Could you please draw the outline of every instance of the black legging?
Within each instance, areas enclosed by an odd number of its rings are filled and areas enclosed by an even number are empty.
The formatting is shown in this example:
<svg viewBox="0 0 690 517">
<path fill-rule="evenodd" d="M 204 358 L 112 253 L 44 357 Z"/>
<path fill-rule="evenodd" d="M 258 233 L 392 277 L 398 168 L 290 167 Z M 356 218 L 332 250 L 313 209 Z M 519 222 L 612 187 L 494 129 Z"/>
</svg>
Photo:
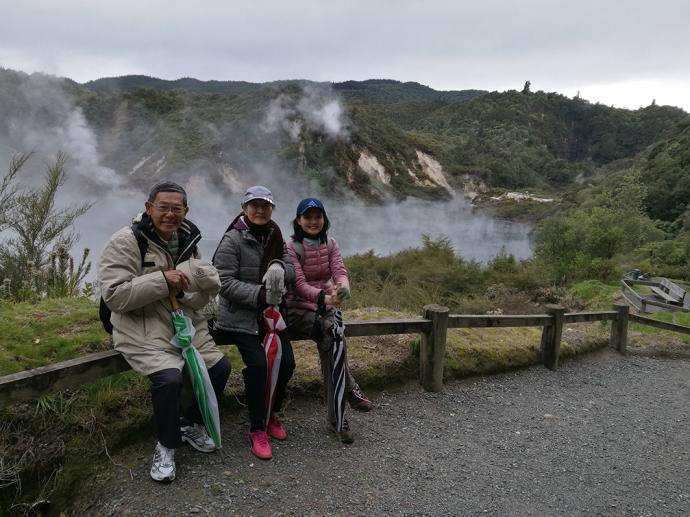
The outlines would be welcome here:
<svg viewBox="0 0 690 517">
<path fill-rule="evenodd" d="M 260 430 L 265 430 L 266 407 L 265 400 L 265 386 L 267 374 L 267 363 L 262 344 L 263 335 L 253 335 L 237 332 L 228 332 L 216 328 L 214 335 L 217 344 L 236 344 L 246 367 L 242 370 L 245 387 L 245 391 L 249 414 L 251 431 Z M 282 344 L 282 355 L 276 387 L 273 408 L 274 413 L 280 411 L 288 383 L 294 372 L 295 362 L 291 345 L 286 333 L 279 333 Z"/>
<path fill-rule="evenodd" d="M 176 368 L 169 368 L 150 374 L 152 400 L 154 419 L 156 424 L 159 442 L 167 448 L 176 448 L 181 445 L 180 420 L 180 401 L 182 382 L 182 372 Z M 223 356 L 213 367 L 208 370 L 210 380 L 219 403 L 230 373 L 231 367 L 227 359 Z M 186 423 L 204 424 L 195 396 L 193 400 L 187 409 L 184 416 Z"/>
</svg>

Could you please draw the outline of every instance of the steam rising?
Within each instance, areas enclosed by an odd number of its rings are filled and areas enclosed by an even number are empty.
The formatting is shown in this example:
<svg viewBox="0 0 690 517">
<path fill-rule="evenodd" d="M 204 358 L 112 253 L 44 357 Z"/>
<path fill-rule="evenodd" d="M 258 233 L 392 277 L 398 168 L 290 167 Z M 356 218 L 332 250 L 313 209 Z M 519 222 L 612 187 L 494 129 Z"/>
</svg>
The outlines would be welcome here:
<svg viewBox="0 0 690 517">
<path fill-rule="evenodd" d="M 270 103 L 262 127 L 267 133 L 273 133 L 281 129 L 287 132 L 293 141 L 298 141 L 303 129 L 324 134 L 333 139 L 345 139 L 349 136 L 346 127 L 346 116 L 341 102 L 329 87 L 315 85 L 306 85 L 303 89 L 303 93 L 296 102 L 294 97 L 284 94 L 280 95 Z"/>
<path fill-rule="evenodd" d="M 80 108 L 76 107 L 71 98 L 62 91 L 59 80 L 35 74 L 26 77 L 20 86 L 19 91 L 28 110 L 22 110 L 21 116 L 10 116 L 8 122 L 10 147 L 20 151 L 34 150 L 37 155 L 48 159 L 59 151 L 65 152 L 70 158 L 70 185 L 81 190 L 88 188 L 99 190 L 105 187 L 116 187 L 122 184 L 120 177 L 112 169 L 102 166 L 96 136 L 88 124 Z M 4 164 L 8 161 L 7 157 L 2 156 Z"/>
<path fill-rule="evenodd" d="M 295 207 L 302 198 L 315 195 L 324 201 L 332 226 L 331 235 L 335 237 L 346 255 L 372 250 L 380 256 L 420 245 L 422 234 L 449 237 L 460 256 L 485 262 L 503 250 L 521 259 L 531 255 L 528 225 L 499 221 L 473 211 L 471 204 L 459 195 L 447 203 L 414 200 L 374 207 L 350 201 L 333 193 L 319 191 L 316 184 L 290 171 L 279 155 L 279 146 L 264 148 L 259 156 L 233 155 L 242 159 L 239 166 L 229 158 L 213 163 L 192 164 L 172 177 L 188 190 L 191 220 L 200 227 L 204 238 L 201 243 L 202 254 L 210 258 L 228 224 L 239 211 L 243 190 L 253 184 L 263 184 L 273 191 L 277 205 L 274 215 L 286 238 L 291 234 Z M 19 180 L 25 185 L 40 184 L 46 162 L 51 162 L 59 149 L 69 154 L 68 181 L 61 191 L 59 201 L 63 206 L 86 202 L 94 203 L 93 208 L 75 224 L 81 237 L 75 254 L 79 254 L 82 247 L 92 248 L 95 262 L 108 237 L 120 228 L 129 225 L 132 217 L 143 210 L 148 188 L 141 186 L 164 179 L 147 174 L 145 183 L 140 177 L 151 156 L 132 156 L 127 170 L 115 171 L 103 165 L 99 147 L 108 143 L 99 141 L 83 114 L 58 80 L 36 75 L 25 76 L 19 90 L 28 109 L 9 113 L 0 104 L 0 119 L 5 121 L 4 130 L 0 135 L 0 163 L 7 164 L 13 152 L 35 150 L 37 154 Z M 348 122 L 342 103 L 329 88 L 317 85 L 304 87 L 302 96 L 279 95 L 269 105 L 263 118 L 252 131 L 278 138 L 284 130 L 292 141 L 298 141 L 304 131 L 317 132 L 334 139 L 348 139 Z M 157 156 L 156 161 L 164 160 L 165 156 Z M 320 174 L 334 174 L 331 170 Z"/>
</svg>

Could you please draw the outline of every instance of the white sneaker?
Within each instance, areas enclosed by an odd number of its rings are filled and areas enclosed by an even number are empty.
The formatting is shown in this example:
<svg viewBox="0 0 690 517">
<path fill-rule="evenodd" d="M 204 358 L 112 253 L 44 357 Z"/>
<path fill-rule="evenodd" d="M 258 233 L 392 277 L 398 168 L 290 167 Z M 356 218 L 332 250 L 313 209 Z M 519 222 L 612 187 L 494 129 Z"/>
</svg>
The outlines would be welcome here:
<svg viewBox="0 0 690 517">
<path fill-rule="evenodd" d="M 175 449 L 168 449 L 159 442 L 158 441 L 154 454 L 153 461 L 150 472 L 151 478 L 156 481 L 161 482 L 169 482 L 175 480 L 176 469 L 174 459 Z"/>
<path fill-rule="evenodd" d="M 214 452 L 216 448 L 214 443 L 203 426 L 196 424 L 192 426 L 185 426 L 181 427 L 181 436 L 182 440 L 190 444 L 192 447 L 201 452 L 208 453 Z"/>
</svg>

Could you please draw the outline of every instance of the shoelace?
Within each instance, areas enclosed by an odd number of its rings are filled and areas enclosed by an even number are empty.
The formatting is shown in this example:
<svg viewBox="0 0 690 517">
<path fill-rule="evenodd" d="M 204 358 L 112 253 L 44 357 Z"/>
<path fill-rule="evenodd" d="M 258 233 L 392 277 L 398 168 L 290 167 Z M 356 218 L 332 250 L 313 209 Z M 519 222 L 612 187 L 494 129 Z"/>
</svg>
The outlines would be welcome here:
<svg viewBox="0 0 690 517">
<path fill-rule="evenodd" d="M 202 442 L 206 441 L 205 431 L 199 426 L 193 426 L 188 428 L 186 434 L 191 437 L 194 441 L 198 442 Z"/>
<path fill-rule="evenodd" d="M 265 433 L 259 432 L 254 432 L 256 433 L 252 433 L 254 438 L 259 444 L 259 445 L 263 447 L 269 444 L 266 436 Z"/>
<path fill-rule="evenodd" d="M 157 448 L 155 452 L 155 463 L 159 463 L 163 466 L 168 466 L 172 465 L 173 460 L 173 456 L 168 449 Z"/>
<path fill-rule="evenodd" d="M 365 398 L 362 391 L 360 390 L 359 386 L 356 386 L 352 388 L 351 393 L 356 397 L 360 399 L 364 399 Z"/>
</svg>

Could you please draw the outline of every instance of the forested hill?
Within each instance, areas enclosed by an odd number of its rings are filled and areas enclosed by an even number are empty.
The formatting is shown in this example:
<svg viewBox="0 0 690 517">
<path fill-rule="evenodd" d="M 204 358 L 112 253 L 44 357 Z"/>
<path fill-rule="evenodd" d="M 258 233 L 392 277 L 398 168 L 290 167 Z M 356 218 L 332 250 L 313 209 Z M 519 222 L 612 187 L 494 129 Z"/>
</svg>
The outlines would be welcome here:
<svg viewBox="0 0 690 517">
<path fill-rule="evenodd" d="M 642 177 L 648 188 L 647 206 L 650 217 L 657 219 L 673 222 L 685 216 L 682 226 L 690 229 L 690 116 L 679 124 L 670 138 L 660 141 L 649 150 L 643 162 Z"/>
<path fill-rule="evenodd" d="M 633 164 L 647 170 L 651 182 L 678 193 L 680 211 L 687 181 L 687 113 L 676 107 L 651 105 L 637 110 L 620 109 L 552 93 L 528 91 L 486 92 L 475 90 L 440 92 L 416 83 L 381 80 L 328 84 L 303 81 L 283 81 L 261 84 L 233 81 L 163 80 L 142 76 L 101 79 L 82 85 L 72 81 L 0 69 L 0 154 L 5 158 L 13 151 L 61 146 L 68 153 L 83 137 L 97 150 L 98 162 L 133 183 L 149 184 L 152 178 L 196 176 L 236 192 L 261 173 L 276 171 L 305 179 L 313 192 L 341 193 L 372 201 L 411 196 L 442 199 L 457 190 L 488 187 L 558 189 Z"/>
<path fill-rule="evenodd" d="M 362 81 L 347 81 L 339 83 L 319 83 L 305 80 L 277 81 L 266 83 L 253 83 L 242 81 L 203 81 L 191 78 L 183 78 L 175 80 L 166 80 L 140 75 L 129 75 L 127 76 L 104 78 L 84 83 L 84 87 L 97 92 L 130 92 L 140 88 L 150 88 L 158 90 L 171 90 L 182 89 L 192 91 L 230 95 L 238 95 L 268 87 L 278 87 L 292 84 L 303 85 L 314 85 L 331 88 L 348 100 L 357 99 L 364 100 L 397 102 L 402 101 L 461 101 L 470 100 L 488 92 L 480 90 L 446 91 L 437 91 L 427 86 L 414 82 L 405 82 L 383 79 L 374 79 Z"/>
</svg>

